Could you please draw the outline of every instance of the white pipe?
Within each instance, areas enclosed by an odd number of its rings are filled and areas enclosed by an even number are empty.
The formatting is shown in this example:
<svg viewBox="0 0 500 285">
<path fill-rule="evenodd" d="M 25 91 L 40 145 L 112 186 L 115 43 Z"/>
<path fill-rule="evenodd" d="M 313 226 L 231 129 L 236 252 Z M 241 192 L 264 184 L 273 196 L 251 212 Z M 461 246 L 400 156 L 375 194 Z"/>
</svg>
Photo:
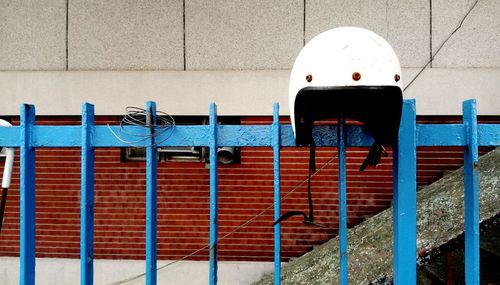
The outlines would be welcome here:
<svg viewBox="0 0 500 285">
<path fill-rule="evenodd" d="M 3 175 L 2 182 L 2 188 L 9 188 L 11 180 L 13 167 L 15 152 L 14 148 L 6 148 L 6 157 Z M 10 123 L 4 120 L 0 119 L 0 126 L 5 127 L 12 126 Z"/>
<path fill-rule="evenodd" d="M 235 148 L 233 147 L 221 147 L 217 149 L 218 161 L 219 162 L 223 164 L 229 164 L 233 162 L 234 162 L 234 156 Z"/>
</svg>

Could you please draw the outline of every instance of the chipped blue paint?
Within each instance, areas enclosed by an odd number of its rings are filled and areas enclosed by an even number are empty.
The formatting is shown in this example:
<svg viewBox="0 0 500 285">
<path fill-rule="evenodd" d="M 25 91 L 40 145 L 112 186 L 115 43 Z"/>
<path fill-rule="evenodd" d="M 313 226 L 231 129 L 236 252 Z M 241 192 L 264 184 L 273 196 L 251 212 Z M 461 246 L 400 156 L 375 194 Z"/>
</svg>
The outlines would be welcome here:
<svg viewBox="0 0 500 285">
<path fill-rule="evenodd" d="M 465 145 L 466 142 L 463 129 L 463 125 L 459 124 L 448 124 L 444 125 L 440 124 L 423 124 L 418 126 L 417 130 L 418 146 L 458 146 Z M 445 132 L 443 126 L 446 126 L 446 130 Z"/>
<path fill-rule="evenodd" d="M 465 274 L 466 284 L 479 285 L 480 264 L 479 251 L 479 222 L 480 218 L 479 199 L 479 183 L 477 171 L 478 161 L 478 131 L 476 105 L 476 100 L 468 100 L 463 102 L 463 108 L 464 134 L 467 138 L 467 145 L 465 146 L 464 161 L 464 190 L 465 226 Z"/>
<path fill-rule="evenodd" d="M 273 132 L 272 126 L 253 126 L 231 125 L 220 125 L 218 128 L 218 139 L 219 145 L 230 146 L 273 146 L 272 136 L 269 135 Z"/>
<path fill-rule="evenodd" d="M 245 147 L 272 146 L 272 141 L 269 135 L 272 130 L 271 126 L 220 125 L 219 127 L 218 146 L 232 146 Z M 464 128 L 462 124 L 418 124 L 416 128 L 417 132 L 417 146 L 463 146 L 467 144 Z M 81 147 L 81 142 L 80 136 L 81 132 L 81 126 L 33 126 L 33 147 Z M 197 126 L 176 126 L 174 131 L 166 141 L 167 134 L 157 137 L 158 147 L 169 146 L 209 146 L 209 126 L 205 125 Z M 138 139 L 119 132 L 119 126 L 94 126 L 94 147 L 129 147 L 128 143 L 119 140 L 111 134 L 110 128 L 116 133 L 122 135 L 124 141 L 134 140 Z M 478 146 L 500 146 L 500 124 L 478 124 Z M 360 126 L 346 126 L 348 147 L 359 146 L 370 146 L 374 139 Z M 313 134 L 318 146 L 335 146 L 337 141 L 336 126 L 316 126 L 313 130 Z M 19 126 L 0 127 L 0 145 L 10 147 L 19 147 Z M 296 146 L 291 125 L 281 125 L 281 147 L 291 147 Z M 128 132 L 138 133 L 143 132 L 147 136 L 147 131 L 139 127 L 127 126 L 123 129 Z M 144 148 L 148 144 L 144 141 L 133 145 Z"/>
<path fill-rule="evenodd" d="M 147 128 L 145 128 L 148 133 L 148 136 L 146 150 L 146 285 L 156 285 L 157 281 L 157 147 L 155 144 L 155 135 L 154 135 L 156 123 L 156 103 L 149 101 L 146 105 L 146 114 Z"/>
<path fill-rule="evenodd" d="M 409 285 L 416 284 L 416 195 L 416 109 L 414 100 L 404 100 L 403 106 L 398 145 L 393 153 L 393 255 L 394 283 L 397 285 Z"/>
<path fill-rule="evenodd" d="M 20 140 L 20 284 L 25 285 L 35 285 L 35 254 L 36 250 L 35 237 L 36 213 L 35 202 L 35 151 L 31 144 L 33 137 L 33 126 L 35 123 L 35 107 L 32 105 L 23 105 L 21 108 L 19 142 Z"/>
<path fill-rule="evenodd" d="M 92 145 L 92 141 L 94 124 L 94 106 L 87 103 L 82 106 L 82 120 L 81 137 L 82 141 L 81 150 L 81 183 L 80 206 L 80 284 L 85 285 L 93 285 L 93 257 L 94 249 L 93 245 L 94 239 L 94 153 L 94 149 Z"/>
<path fill-rule="evenodd" d="M 345 118 L 341 112 L 338 119 L 337 137 L 338 139 L 337 143 L 338 155 L 338 196 L 339 218 L 339 236 L 340 270 L 340 285 L 348 285 L 348 260 L 347 249 L 348 245 L 347 226 L 347 201 L 346 178 L 346 147 L 345 124 Z"/>
<path fill-rule="evenodd" d="M 210 103 L 209 122 L 209 127 L 210 133 L 209 142 L 210 176 L 210 217 L 209 264 L 209 284 L 213 285 L 217 284 L 218 266 L 218 177 L 217 170 L 218 164 L 217 160 L 218 138 L 217 108 L 215 103 Z"/>
<path fill-rule="evenodd" d="M 272 137 L 273 151 L 273 157 L 274 179 L 274 221 L 278 220 L 281 214 L 281 205 L 280 182 L 280 135 L 279 112 L 279 104 L 274 102 L 273 109 Z M 274 284 L 279 285 L 281 276 L 281 224 L 277 223 L 274 227 Z"/>
<path fill-rule="evenodd" d="M 478 145 L 481 146 L 499 146 L 500 144 L 500 124 L 479 124 L 477 125 L 478 131 Z"/>
</svg>

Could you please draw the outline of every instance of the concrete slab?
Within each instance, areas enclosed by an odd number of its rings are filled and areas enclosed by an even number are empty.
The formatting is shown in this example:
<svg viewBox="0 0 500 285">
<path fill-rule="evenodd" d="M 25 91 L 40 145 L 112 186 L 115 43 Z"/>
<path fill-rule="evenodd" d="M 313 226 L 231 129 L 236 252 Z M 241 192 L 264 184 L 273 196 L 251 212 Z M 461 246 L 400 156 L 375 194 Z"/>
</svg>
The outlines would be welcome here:
<svg viewBox="0 0 500 285">
<path fill-rule="evenodd" d="M 254 1 L 236 0 L 215 1 L 189 0 L 186 3 L 186 64 L 188 70 L 241 70 L 280 69 L 291 68 L 295 59 L 303 44 L 303 1 L 299 0 L 275 1 L 259 1 L 257 5 Z"/>
<path fill-rule="evenodd" d="M 0 70 L 64 70 L 66 67 L 66 0 L 25 1 L 23 0 L 5 0 L 0 2 Z"/>
<path fill-rule="evenodd" d="M 387 29 L 388 34 L 386 39 L 392 46 L 400 58 L 400 62 L 403 67 L 423 67 L 430 59 L 430 6 L 429 1 L 406 1 L 388 0 L 387 19 L 388 24 Z"/>
<path fill-rule="evenodd" d="M 481 0 L 476 6 L 464 22 L 462 26 L 450 39 L 443 47 L 433 62 L 433 67 L 500 67 L 500 6 L 496 0 Z M 460 23 L 463 18 L 475 1 L 473 0 L 432 0 L 432 39 L 433 53 L 435 51 Z"/>
<path fill-rule="evenodd" d="M 356 1 L 320 1 L 306 2 L 306 41 L 323 31 L 333 28 L 343 26 L 359 26 L 374 31 L 383 37 L 392 45 L 399 57 L 403 67 L 416 67 L 423 66 L 429 59 L 429 40 L 429 3 L 422 1 L 399 1 L 395 0 L 383 1 L 372 1 L 368 0 Z"/>
<path fill-rule="evenodd" d="M 147 100 L 157 101 L 157 109 L 175 115 L 207 115 L 210 101 L 218 103 L 218 115 L 272 115 L 272 103 L 279 102 L 281 115 L 289 115 L 288 92 L 289 70 L 264 70 L 254 71 L 83 71 L 61 72 L 0 72 L 0 98 L 2 115 L 19 115 L 19 108 L 22 103 L 31 103 L 36 105 L 37 115 L 80 115 L 82 102 L 95 103 L 97 115 L 123 115 L 126 106 L 134 106 L 143 107 Z M 417 115 L 462 115 L 462 100 L 477 98 L 479 115 L 500 115 L 500 102 L 497 97 L 500 86 L 500 68 L 483 69 L 429 68 L 406 90 L 404 97 L 417 99 Z M 403 69 L 403 80 L 405 87 L 419 69 Z"/>
<path fill-rule="evenodd" d="M 90 0 L 71 0 L 69 4 L 69 70 L 183 70 L 183 0 L 172 1 L 160 0 L 151 1 L 145 0 L 112 0 L 106 1 Z"/>
<path fill-rule="evenodd" d="M 477 101 L 478 114 L 483 115 L 500 115 L 500 100 L 498 100 L 498 90 L 500 90 L 500 68 L 483 68 L 479 69 L 469 68 L 465 69 L 459 68 L 427 68 L 406 91 L 404 95 L 405 98 L 415 98 L 417 103 L 417 115 L 462 115 L 462 101 L 475 98 Z M 408 76 L 404 84 L 408 84 L 411 77 Z M 414 73 L 419 69 L 416 69 L 411 72 Z M 405 69 L 402 74 L 405 75 Z"/>
<path fill-rule="evenodd" d="M 354 1 L 340 0 L 342 1 L 306 1 L 306 21 L 305 36 L 306 42 L 318 34 L 332 28 L 346 26 L 356 26 L 365 28 L 377 33 L 382 37 L 387 38 L 388 25 L 386 20 L 387 16 L 387 7 L 385 1 L 372 1 L 368 0 Z"/>
</svg>

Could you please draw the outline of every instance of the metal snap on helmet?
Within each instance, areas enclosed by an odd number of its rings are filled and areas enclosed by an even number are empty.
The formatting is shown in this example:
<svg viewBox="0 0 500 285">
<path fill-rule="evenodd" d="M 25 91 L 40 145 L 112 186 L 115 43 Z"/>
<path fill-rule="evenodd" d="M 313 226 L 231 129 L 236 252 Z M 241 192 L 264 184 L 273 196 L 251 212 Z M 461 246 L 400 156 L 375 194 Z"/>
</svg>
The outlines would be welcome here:
<svg viewBox="0 0 500 285">
<path fill-rule="evenodd" d="M 292 125 L 297 145 L 308 145 L 314 142 L 312 138 L 312 124 L 316 121 L 328 118 L 336 118 L 341 111 L 347 118 L 363 122 L 368 130 L 373 136 L 377 147 L 384 145 L 394 146 L 397 141 L 402 105 L 402 90 L 401 69 L 399 61 L 391 46 L 381 37 L 375 33 L 362 28 L 352 27 L 341 27 L 326 31 L 316 36 L 306 44 L 297 57 L 292 70 L 289 85 L 289 102 Z"/>
</svg>

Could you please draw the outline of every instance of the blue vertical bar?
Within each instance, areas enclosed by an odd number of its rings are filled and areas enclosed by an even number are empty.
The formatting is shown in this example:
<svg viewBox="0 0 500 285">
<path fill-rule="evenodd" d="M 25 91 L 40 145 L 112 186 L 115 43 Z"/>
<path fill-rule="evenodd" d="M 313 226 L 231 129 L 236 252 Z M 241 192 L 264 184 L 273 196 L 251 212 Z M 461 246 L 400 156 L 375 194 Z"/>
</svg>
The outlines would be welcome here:
<svg viewBox="0 0 500 285">
<path fill-rule="evenodd" d="M 341 112 L 338 119 L 338 166 L 339 170 L 338 179 L 338 192 L 339 214 L 339 225 L 340 247 L 340 285 L 348 285 L 348 263 L 347 248 L 348 244 L 347 235 L 347 223 L 346 178 L 346 147 L 345 124 L 345 119 L 343 114 Z"/>
<path fill-rule="evenodd" d="M 404 100 L 400 127 L 399 132 L 399 140 L 398 145 L 393 151 L 393 259 L 394 281 L 395 285 L 409 285 L 416 284 L 416 113 L 415 100 Z"/>
<path fill-rule="evenodd" d="M 80 212 L 80 284 L 85 285 L 93 285 L 93 251 L 94 229 L 94 149 L 93 145 L 94 115 L 94 105 L 85 102 L 82 107 L 82 132 L 81 155 L 81 192 L 80 199 L 81 199 Z"/>
<path fill-rule="evenodd" d="M 210 233 L 209 256 L 209 284 L 213 285 L 217 284 L 218 258 L 218 194 L 217 153 L 218 142 L 217 141 L 218 130 L 217 123 L 217 108 L 215 103 L 210 103 L 209 120 L 210 135 L 209 148 L 210 170 Z"/>
<path fill-rule="evenodd" d="M 476 100 L 468 100 L 463 102 L 463 119 L 465 127 L 467 140 L 467 144 L 465 148 L 464 161 L 464 188 L 465 228 L 465 274 L 466 284 L 479 284 L 480 280 L 479 275 L 480 271 L 479 242 L 479 220 L 480 216 L 479 207 L 479 184 L 477 171 L 478 163 L 478 132 L 477 121 Z"/>
<path fill-rule="evenodd" d="M 146 285 L 156 285 L 157 281 L 157 149 L 155 139 L 156 113 L 156 105 L 154 102 L 148 101 L 146 105 L 146 118 L 148 130 L 148 143 L 146 149 Z"/>
<path fill-rule="evenodd" d="M 274 219 L 275 221 L 279 219 L 281 211 L 280 198 L 280 139 L 279 108 L 279 104 L 274 102 L 273 109 L 273 116 L 272 135 L 274 174 Z M 280 285 L 281 269 L 281 226 L 280 228 L 281 223 L 277 223 L 274 227 L 274 285 Z"/>
<path fill-rule="evenodd" d="M 25 285 L 35 285 L 35 224 L 36 220 L 35 195 L 35 151 L 31 144 L 33 127 L 35 123 L 35 106 L 25 104 L 21 107 L 20 128 L 20 284 Z"/>
</svg>

